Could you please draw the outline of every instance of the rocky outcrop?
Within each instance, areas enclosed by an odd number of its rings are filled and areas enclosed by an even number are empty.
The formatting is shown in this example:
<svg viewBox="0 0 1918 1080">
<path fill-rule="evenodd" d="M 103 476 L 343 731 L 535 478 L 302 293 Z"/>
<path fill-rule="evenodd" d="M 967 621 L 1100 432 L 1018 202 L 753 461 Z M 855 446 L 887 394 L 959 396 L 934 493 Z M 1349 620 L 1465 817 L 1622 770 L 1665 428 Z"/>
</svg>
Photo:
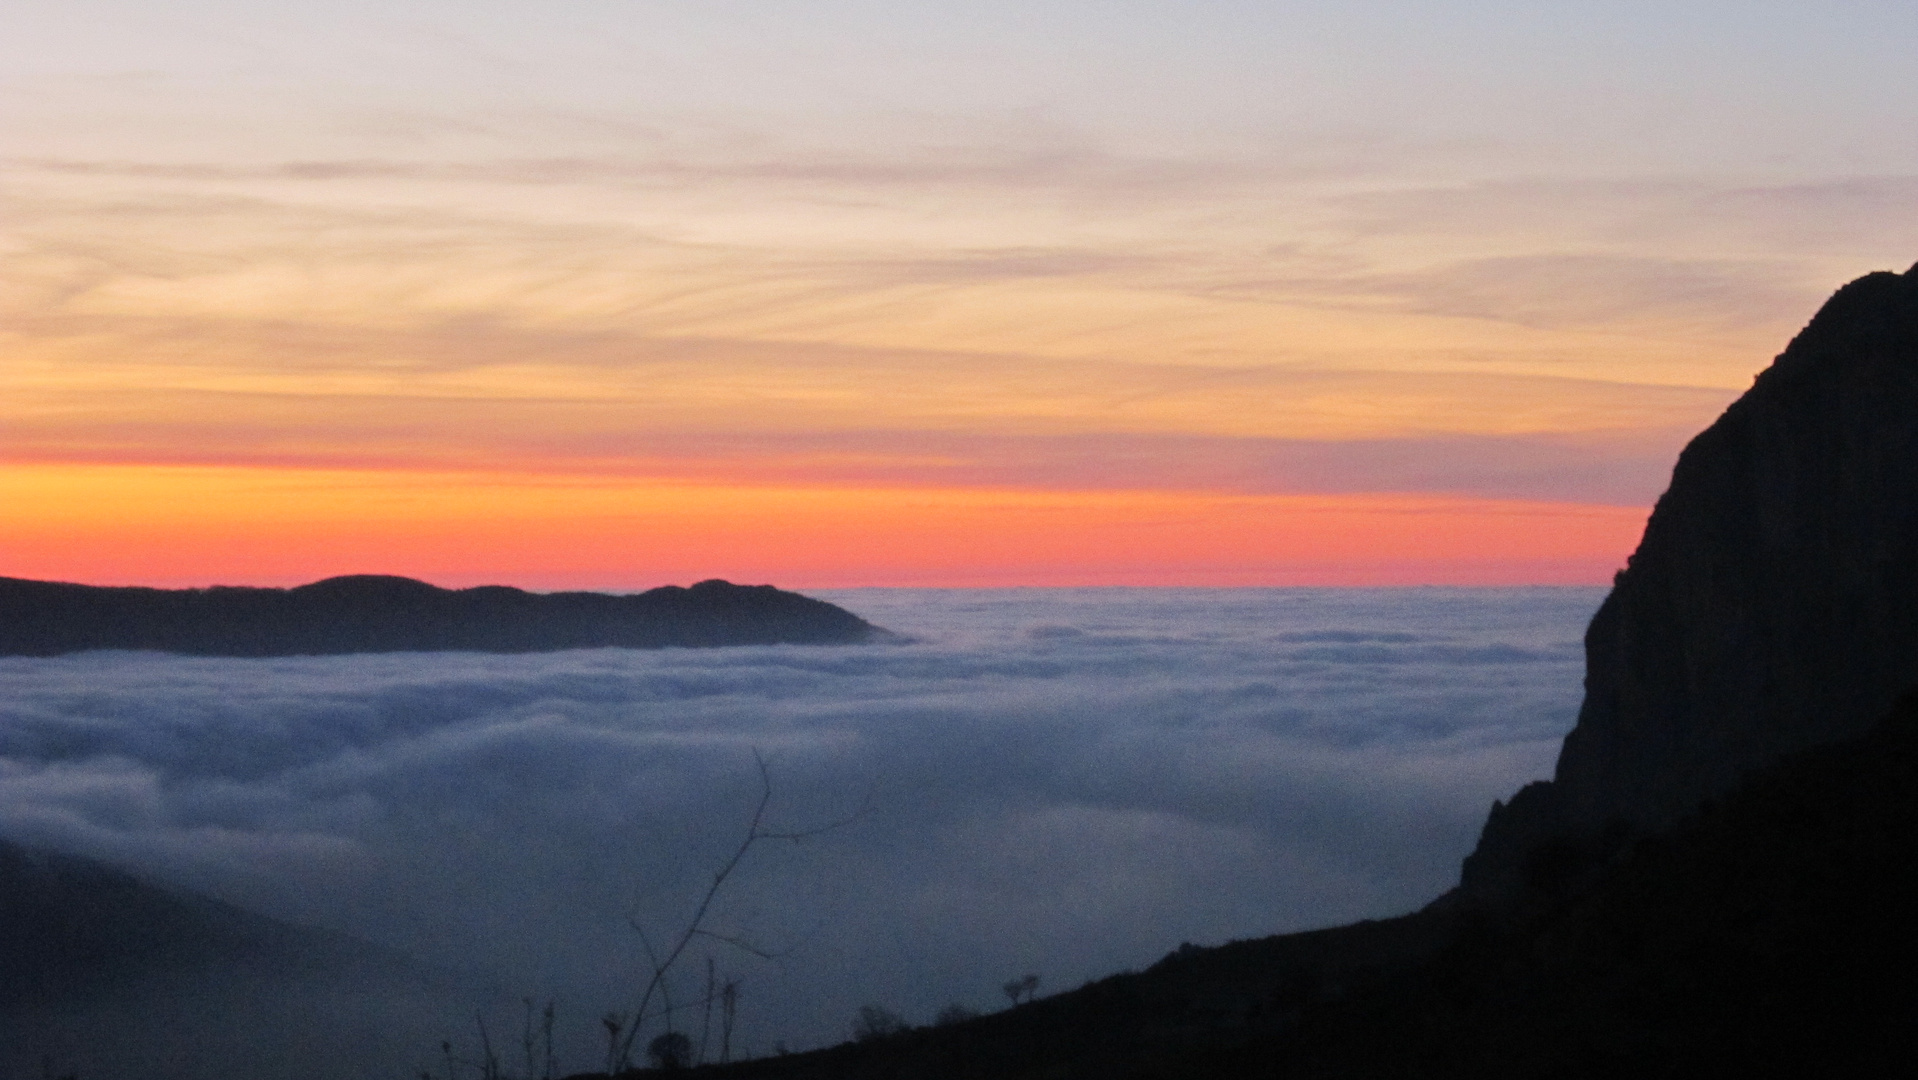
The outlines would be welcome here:
<svg viewBox="0 0 1918 1080">
<path fill-rule="evenodd" d="M 1533 918 L 1490 920 L 1369 998 L 1322 1009 L 1255 1074 L 1299 1080 L 1322 1077 L 1514 1078 L 1893 1075 L 1918 1051 L 1918 987 L 1909 974 L 1918 958 L 1918 884 L 1889 869 L 1907 862 L 1918 834 L 1918 697 L 1908 697 L 1864 736 L 1792 754 L 1760 770 L 1667 833 L 1631 844 L 1578 894 L 1548 905 Z"/>
<path fill-rule="evenodd" d="M 376 652 L 458 650 L 513 653 L 579 648 L 855 643 L 880 639 L 890 635 L 835 605 L 768 586 L 741 586 L 713 579 L 687 588 L 669 586 L 630 596 L 579 592 L 538 594 L 498 585 L 450 591 L 403 577 L 349 575 L 290 589 L 227 587 L 179 590 L 112 588 L 0 578 L 0 655 L 50 656 L 93 649 L 152 650 L 187 654 L 253 657 Z"/>
<path fill-rule="evenodd" d="M 1551 876 L 1556 866 L 1598 852 L 1630 834 L 1666 829 L 1755 770 L 1801 748 L 1861 734 L 1918 678 L 1918 267 L 1904 274 L 1874 273 L 1841 288 L 1750 390 L 1684 450 L 1641 542 L 1587 631 L 1586 697 L 1575 729 L 1565 739 L 1553 781 L 1527 786 L 1508 804 L 1495 806 L 1462 880 L 1467 892 L 1495 893 Z"/>
</svg>

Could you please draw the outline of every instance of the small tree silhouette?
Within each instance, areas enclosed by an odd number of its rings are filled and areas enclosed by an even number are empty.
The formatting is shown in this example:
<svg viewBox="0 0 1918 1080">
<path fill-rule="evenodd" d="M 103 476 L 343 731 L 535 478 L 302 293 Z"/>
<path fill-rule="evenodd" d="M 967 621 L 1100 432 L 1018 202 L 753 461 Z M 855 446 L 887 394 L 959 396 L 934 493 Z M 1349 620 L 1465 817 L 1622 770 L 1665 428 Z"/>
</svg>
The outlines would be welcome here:
<svg viewBox="0 0 1918 1080">
<path fill-rule="evenodd" d="M 1002 985 L 1002 991 L 1008 998 L 1011 1006 L 1016 1007 L 1020 1002 L 1022 997 L 1027 1002 L 1031 1001 L 1040 982 L 1039 976 L 1035 974 L 1027 974 L 1023 978 L 1010 981 Z"/>
<path fill-rule="evenodd" d="M 687 1035 L 674 1031 L 669 1031 L 656 1037 L 648 1044 L 647 1053 L 657 1069 L 675 1069 L 683 1067 L 690 1063 L 691 1053 L 691 1042 Z"/>
<path fill-rule="evenodd" d="M 730 1062 L 730 1049 L 737 1005 L 738 981 L 729 979 L 723 986 L 720 996 L 722 1010 L 720 1063 Z"/>
<path fill-rule="evenodd" d="M 608 1013 L 600 1020 L 607 1031 L 608 1045 L 605 1073 L 610 1076 L 616 1073 L 620 1064 L 620 1034 L 624 1024 L 623 1017 L 614 1013 Z"/>
<path fill-rule="evenodd" d="M 954 1024 L 962 1023 L 975 1019 L 980 1015 L 978 1011 L 961 1003 L 956 1002 L 946 1006 L 937 1015 L 934 1022 L 936 1026 L 948 1026 Z"/>
<path fill-rule="evenodd" d="M 907 1030 L 910 1026 L 903 1017 L 879 1006 L 867 1005 L 861 1007 L 853 1028 L 853 1034 L 856 1041 L 865 1042 L 887 1037 Z"/>
</svg>

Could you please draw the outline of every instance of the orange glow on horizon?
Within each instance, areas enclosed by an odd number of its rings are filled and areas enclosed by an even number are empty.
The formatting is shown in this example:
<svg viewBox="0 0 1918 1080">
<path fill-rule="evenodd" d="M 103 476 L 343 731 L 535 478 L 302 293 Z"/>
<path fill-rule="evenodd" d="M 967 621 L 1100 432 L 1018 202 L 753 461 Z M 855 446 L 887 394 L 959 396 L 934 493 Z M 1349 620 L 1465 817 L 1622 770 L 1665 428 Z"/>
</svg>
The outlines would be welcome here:
<svg viewBox="0 0 1918 1080">
<path fill-rule="evenodd" d="M 106 584 L 296 584 L 342 573 L 397 573 L 451 586 L 501 582 L 531 588 L 635 589 L 714 577 L 799 588 L 866 586 L 1604 584 L 1637 541 L 1645 509 L 1420 495 L 1255 496 L 1180 492 L 1079 492 L 678 484 L 622 479 L 444 472 L 103 465 L 19 465 L 0 470 L 0 500 L 11 509 L 0 527 L 0 575 Z"/>
</svg>

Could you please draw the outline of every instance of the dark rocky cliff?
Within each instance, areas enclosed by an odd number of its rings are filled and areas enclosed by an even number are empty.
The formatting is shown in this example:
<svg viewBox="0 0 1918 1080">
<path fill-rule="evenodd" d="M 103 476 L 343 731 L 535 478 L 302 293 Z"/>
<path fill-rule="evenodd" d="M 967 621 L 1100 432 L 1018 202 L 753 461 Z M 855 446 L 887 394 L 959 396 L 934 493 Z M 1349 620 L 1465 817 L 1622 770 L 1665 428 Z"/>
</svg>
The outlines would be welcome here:
<svg viewBox="0 0 1918 1080">
<path fill-rule="evenodd" d="M 1565 740 L 1553 781 L 1529 786 L 1493 812 L 1463 877 L 1467 891 L 1500 893 L 1524 874 L 1538 874 L 1545 848 L 1584 845 L 1588 854 L 1632 834 L 1665 828 L 1754 770 L 1800 748 L 1860 734 L 1883 715 L 1902 691 L 1918 682 L 1918 267 L 1904 274 L 1873 273 L 1841 288 L 1750 390 L 1684 450 L 1640 544 L 1588 629 L 1586 696 L 1576 727 Z"/>
<path fill-rule="evenodd" d="M 578 648 L 854 643 L 885 637 L 886 633 L 836 605 L 766 586 L 741 586 L 714 579 L 686 588 L 669 586 L 634 595 L 575 593 L 534 594 L 498 585 L 452 591 L 401 577 L 349 575 L 290 589 L 225 587 L 179 590 L 112 588 L 0 578 L 0 655 L 49 656 L 94 649 L 122 649 L 249 657 L 438 650 L 525 652 Z"/>
</svg>

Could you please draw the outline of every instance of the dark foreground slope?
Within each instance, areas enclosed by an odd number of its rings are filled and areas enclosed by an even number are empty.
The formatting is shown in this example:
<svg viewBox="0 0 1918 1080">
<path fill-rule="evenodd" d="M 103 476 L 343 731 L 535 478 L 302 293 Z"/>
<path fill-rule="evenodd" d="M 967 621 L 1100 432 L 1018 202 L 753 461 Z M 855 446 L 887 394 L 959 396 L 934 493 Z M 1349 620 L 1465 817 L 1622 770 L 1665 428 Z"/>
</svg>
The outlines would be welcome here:
<svg viewBox="0 0 1918 1080">
<path fill-rule="evenodd" d="M 584 592 L 536 594 L 498 585 L 452 591 L 397 576 L 348 576 L 288 589 L 229 587 L 177 590 L 92 586 L 0 578 L 0 655 L 48 656 L 94 649 L 127 649 L 247 657 L 406 651 L 462 650 L 514 653 L 579 648 L 851 643 L 873 640 L 885 632 L 832 604 L 766 586 L 741 586 L 714 579 L 686 588 L 669 586 L 630 596 Z"/>
<path fill-rule="evenodd" d="M 1918 846 L 1918 699 L 1910 699 L 1863 738 L 1802 752 L 1774 765 L 1659 838 L 1640 840 L 1581 890 L 1552 897 L 1522 916 L 1444 907 L 1397 919 L 1172 954 L 1149 971 L 1121 976 L 979 1020 L 815 1052 L 698 1071 L 717 1080 L 1113 1080 L 1392 1077 L 1459 1078 L 1888 1074 L 1918 1050 L 1918 982 L 1910 977 L 1918 960 L 1918 879 L 1896 872 Z"/>
<path fill-rule="evenodd" d="M 1900 870 L 1918 847 L 1918 699 L 1907 699 L 1866 737 L 1801 752 L 1762 771 L 1670 832 L 1640 841 L 1584 890 L 1554 898 L 1537 914 L 1518 920 L 1482 919 L 1440 956 L 1366 999 L 1324 1011 L 1288 1042 L 1275 1042 L 1257 1064 L 1279 1063 L 1293 1076 L 1572 1077 L 1747 1075 L 1890 1075 L 1918 1049 L 1918 983 L 1910 976 L 1918 956 L 1918 880 Z"/>
<path fill-rule="evenodd" d="M 248 968 L 289 972 L 336 973 L 398 960 L 340 935 L 290 926 L 205 897 L 156 887 L 116 868 L 80 857 L 25 848 L 0 838 L 0 1010 L 91 997 L 136 978 L 160 972 L 200 972 Z"/>
<path fill-rule="evenodd" d="M 396 1075 L 443 1035 L 469 1024 L 476 991 L 453 975 L 424 968 L 395 953 L 336 933 L 279 922 L 205 897 L 155 886 L 125 872 L 84 858 L 29 849 L 0 840 L 0 1076 L 140 1077 L 144 1080 L 212 1080 L 239 1076 L 287 1080 Z"/>
</svg>

